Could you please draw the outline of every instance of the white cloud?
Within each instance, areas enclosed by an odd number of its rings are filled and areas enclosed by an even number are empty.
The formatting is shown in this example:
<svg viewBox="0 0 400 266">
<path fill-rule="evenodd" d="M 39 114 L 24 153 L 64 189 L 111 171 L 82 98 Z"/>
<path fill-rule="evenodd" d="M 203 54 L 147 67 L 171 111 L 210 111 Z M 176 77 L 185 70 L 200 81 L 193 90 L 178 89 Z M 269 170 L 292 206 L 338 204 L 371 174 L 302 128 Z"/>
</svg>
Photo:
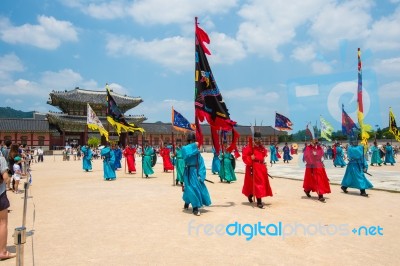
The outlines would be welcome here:
<svg viewBox="0 0 400 266">
<path fill-rule="evenodd" d="M 229 10 L 237 5 L 238 0 L 210 1 L 204 1 L 199 4 L 193 4 L 193 2 L 185 0 L 168 0 L 170 1 L 160 0 L 133 1 L 117 0 L 99 3 L 99 1 L 97 0 L 86 1 L 72 0 L 62 0 L 62 3 L 66 6 L 79 9 L 83 13 L 97 19 L 117 19 L 129 16 L 139 23 L 146 25 L 153 24 L 165 24 L 194 22 L 194 16 L 207 16 L 211 14 L 221 14 L 229 12 Z"/>
<path fill-rule="evenodd" d="M 5 80 L 11 78 L 11 74 L 14 72 L 20 72 L 24 70 L 24 67 L 20 59 L 15 54 L 11 53 L 0 57 L 0 80 Z"/>
<path fill-rule="evenodd" d="M 57 72 L 49 71 L 47 71 L 42 74 L 41 80 L 40 84 L 48 90 L 48 91 L 55 90 L 63 90 L 67 89 L 68 90 L 81 86 L 83 79 L 79 73 L 77 73 L 70 69 L 64 69 Z"/>
<path fill-rule="evenodd" d="M 279 94 L 278 93 L 273 91 L 272 92 L 261 88 L 237 88 L 239 89 L 228 90 L 224 91 L 223 94 L 224 99 L 229 99 L 230 102 L 236 101 L 240 101 L 242 104 L 246 105 L 247 101 L 249 106 L 257 102 L 269 103 L 273 103 L 277 102 L 281 98 Z"/>
<path fill-rule="evenodd" d="M 194 65 L 193 44 L 193 40 L 192 40 L 178 36 L 159 40 L 157 39 L 147 42 L 143 40 L 129 39 L 127 37 L 110 35 L 107 40 L 106 50 L 110 55 L 119 56 L 139 56 L 145 59 L 153 61 L 160 64 L 165 67 L 170 68 L 174 71 L 184 70 L 193 66 Z"/>
<path fill-rule="evenodd" d="M 87 7 L 83 9 L 84 13 L 98 19 L 113 19 L 123 17 L 126 15 L 126 5 L 128 4 L 120 1 L 112 1 L 108 3 L 104 3 L 96 4 L 90 3 Z"/>
<path fill-rule="evenodd" d="M 400 7 L 390 16 L 381 18 L 381 19 L 373 24 L 367 42 L 367 44 L 371 49 L 380 51 L 383 50 L 396 50 L 400 49 Z"/>
<path fill-rule="evenodd" d="M 183 71 L 192 68 L 194 64 L 194 53 L 193 55 L 194 40 L 190 38 L 186 38 L 178 36 L 162 39 L 156 39 L 149 41 L 135 39 L 131 39 L 125 36 L 108 35 L 106 49 L 108 54 L 119 57 L 120 56 L 137 56 L 160 64 L 164 67 L 177 72 Z M 215 63 L 226 63 L 230 64 L 245 57 L 245 53 L 240 43 L 229 37 L 224 34 L 213 33 L 213 41 L 214 45 L 211 49 L 212 51 L 212 55 L 209 60 Z"/>
<path fill-rule="evenodd" d="M 313 60 L 316 56 L 316 54 L 312 45 L 306 45 L 308 46 L 303 46 L 295 48 L 292 53 L 291 57 L 301 62 L 308 62 Z"/>
<path fill-rule="evenodd" d="M 314 39 L 318 41 L 320 45 L 326 49 L 330 49 L 332 50 L 337 48 L 342 40 L 358 40 L 367 37 L 368 33 L 368 27 L 372 19 L 370 13 L 369 13 L 373 3 L 369 0 L 354 0 L 352 1 L 346 1 L 339 3 L 332 2 L 324 6 L 315 17 L 311 19 L 312 23 L 310 30 L 310 34 Z"/>
<path fill-rule="evenodd" d="M 396 57 L 396 58 L 383 59 L 377 62 L 375 66 L 374 65 L 374 70 L 378 73 L 387 76 L 391 76 L 398 77 L 398 76 L 400 72 L 400 57 Z"/>
<path fill-rule="evenodd" d="M 328 74 L 332 72 L 332 68 L 329 63 L 319 61 L 315 61 L 311 64 L 313 72 L 313 73 L 318 74 Z"/>
<path fill-rule="evenodd" d="M 183 23 L 194 22 L 194 17 L 197 16 L 228 13 L 231 8 L 236 7 L 237 0 L 213 1 L 202 1 L 195 4 L 191 1 L 181 0 L 171 0 L 167 1 L 163 0 L 148 0 L 146 1 L 135 1 L 130 7 L 128 12 L 135 20 L 142 24 L 160 24 Z"/>
<path fill-rule="evenodd" d="M 242 44 L 236 40 L 222 33 L 216 33 L 214 32 L 210 34 L 211 43 L 209 47 L 211 51 L 212 56 L 209 57 L 209 60 L 216 64 L 221 63 L 227 64 L 231 64 L 246 57 L 246 53 L 244 49 Z"/>
<path fill-rule="evenodd" d="M 60 43 L 70 41 L 74 42 L 78 40 L 77 31 L 70 22 L 58 20 L 53 17 L 42 16 L 38 16 L 38 25 L 26 24 L 19 26 L 12 26 L 7 19 L 0 22 L 0 38 L 5 42 L 13 44 L 20 44 L 31 45 L 39 48 L 51 50 L 57 49 L 62 44 Z"/>
<path fill-rule="evenodd" d="M 248 50 L 253 53 L 269 57 L 276 61 L 280 61 L 283 56 L 278 50 L 280 46 L 291 42 L 296 36 L 296 29 L 320 11 L 320 8 L 330 2 L 331 0 L 320 1 L 322 0 L 287 1 L 273 0 L 268 1 L 260 0 L 254 0 L 243 6 L 238 13 L 245 20 L 239 27 L 237 35 L 237 39 L 242 42 Z"/>
<path fill-rule="evenodd" d="M 6 84 L 0 86 L 0 94 L 5 95 L 10 95 L 20 97 L 22 98 L 27 96 L 32 97 L 41 95 L 48 94 L 48 90 L 45 89 L 35 82 L 26 80 L 24 79 L 19 79 Z"/>
<path fill-rule="evenodd" d="M 295 86 L 295 91 L 296 97 L 305 97 L 319 95 L 319 88 L 318 84 L 309 84 L 311 85 Z"/>
<path fill-rule="evenodd" d="M 113 92 L 123 95 L 127 95 L 132 96 L 128 94 L 130 93 L 129 92 L 126 88 L 119 84 L 115 83 L 110 83 L 109 86 L 109 88 L 113 90 Z"/>
<path fill-rule="evenodd" d="M 397 106 L 400 98 L 400 83 L 399 81 L 395 81 L 397 82 L 388 83 L 380 87 L 378 93 L 381 100 L 391 100 L 396 102 L 396 104 Z"/>
</svg>

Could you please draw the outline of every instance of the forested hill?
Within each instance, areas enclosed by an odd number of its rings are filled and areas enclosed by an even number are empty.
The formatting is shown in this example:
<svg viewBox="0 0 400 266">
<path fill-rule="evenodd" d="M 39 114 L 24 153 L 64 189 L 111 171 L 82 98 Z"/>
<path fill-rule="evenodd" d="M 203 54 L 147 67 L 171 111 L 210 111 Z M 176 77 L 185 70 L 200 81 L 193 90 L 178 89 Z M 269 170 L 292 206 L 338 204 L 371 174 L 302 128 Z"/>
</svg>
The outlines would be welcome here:
<svg viewBox="0 0 400 266">
<path fill-rule="evenodd" d="M 33 111 L 27 112 L 25 112 L 18 110 L 13 109 L 9 107 L 0 107 L 0 118 L 33 118 Z"/>
</svg>

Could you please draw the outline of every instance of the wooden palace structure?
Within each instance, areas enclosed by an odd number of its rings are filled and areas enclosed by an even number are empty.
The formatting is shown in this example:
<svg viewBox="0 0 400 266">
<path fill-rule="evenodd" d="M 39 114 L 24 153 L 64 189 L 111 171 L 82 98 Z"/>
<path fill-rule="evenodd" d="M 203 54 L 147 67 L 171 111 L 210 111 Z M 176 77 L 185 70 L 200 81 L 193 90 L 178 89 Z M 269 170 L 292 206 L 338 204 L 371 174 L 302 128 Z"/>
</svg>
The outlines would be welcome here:
<svg viewBox="0 0 400 266">
<path fill-rule="evenodd" d="M 143 115 L 126 115 L 125 118 L 130 123 L 134 123 L 136 127 L 141 127 L 146 131 L 142 134 L 140 131 L 134 132 L 122 132 L 119 136 L 114 129 L 108 122 L 106 118 L 106 91 L 94 91 L 77 88 L 69 91 L 52 91 L 49 96 L 48 104 L 57 108 L 62 112 L 51 112 L 44 114 L 34 113 L 33 118 L 6 118 L 0 119 L 0 141 L 8 139 L 15 143 L 24 144 L 33 147 L 41 146 L 45 150 L 53 150 L 62 149 L 68 145 L 73 146 L 86 144 L 88 139 L 91 137 L 101 138 L 102 145 L 106 142 L 104 138 L 100 136 L 99 132 L 88 129 L 87 124 L 87 102 L 92 108 L 103 124 L 103 125 L 110 135 L 109 140 L 123 146 L 130 144 L 141 145 L 144 140 L 148 141 L 150 145 L 157 146 L 168 143 L 172 143 L 173 140 L 181 139 L 184 144 L 186 137 L 182 132 L 174 130 L 171 123 L 161 123 L 163 122 L 149 123 L 145 122 L 147 118 Z M 122 112 L 124 113 L 138 106 L 143 100 L 139 97 L 132 97 L 118 94 L 112 91 L 111 94 Z M 270 126 L 262 126 L 257 128 L 262 133 L 264 146 L 273 143 L 278 143 L 278 136 L 288 134 L 277 130 Z M 251 134 L 250 126 L 241 126 L 239 125 L 235 128 L 240 135 L 238 142 L 239 147 L 247 144 L 248 138 Z M 204 149 L 208 151 L 211 150 L 211 134 L 209 125 L 201 125 L 204 137 Z M 226 139 L 231 142 L 231 137 L 229 134 Z"/>
</svg>

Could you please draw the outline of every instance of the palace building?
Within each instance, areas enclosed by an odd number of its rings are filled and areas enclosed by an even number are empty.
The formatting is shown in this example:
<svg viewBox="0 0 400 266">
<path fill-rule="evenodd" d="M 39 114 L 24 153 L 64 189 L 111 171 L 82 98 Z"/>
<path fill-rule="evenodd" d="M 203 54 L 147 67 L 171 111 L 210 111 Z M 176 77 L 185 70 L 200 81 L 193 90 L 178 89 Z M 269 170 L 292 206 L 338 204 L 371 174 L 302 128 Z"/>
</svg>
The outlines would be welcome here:
<svg viewBox="0 0 400 266">
<path fill-rule="evenodd" d="M 14 143 L 25 144 L 32 147 L 40 146 L 45 150 L 53 150 L 62 149 L 67 145 L 73 146 L 86 144 L 87 140 L 91 137 L 101 137 L 98 131 L 93 131 L 88 128 L 86 123 L 87 119 L 87 104 L 88 102 L 110 135 L 109 140 L 124 146 L 130 143 L 137 145 L 141 145 L 144 140 L 148 140 L 150 145 L 157 146 L 175 141 L 180 138 L 184 144 L 186 140 L 185 136 L 182 132 L 174 130 L 171 123 L 164 123 L 160 122 L 152 123 L 146 123 L 147 118 L 143 115 L 129 115 L 125 116 L 126 120 L 138 127 L 142 127 L 145 131 L 143 134 L 140 132 L 123 132 L 118 136 L 114 129 L 108 122 L 106 118 L 107 101 L 106 100 L 106 91 L 94 91 L 77 88 L 69 91 L 52 91 L 49 96 L 48 104 L 58 108 L 61 112 L 50 112 L 46 114 L 34 113 L 33 118 L 6 118 L 0 119 L 0 140 L 3 141 L 9 139 Z M 121 95 L 111 91 L 111 94 L 122 112 L 124 113 L 138 106 L 143 100 L 139 97 L 132 97 L 125 95 Z M 264 144 L 277 143 L 279 135 L 286 135 L 287 133 L 276 130 L 270 126 L 261 126 L 257 128 L 262 134 Z M 238 146 L 246 145 L 251 134 L 250 126 L 241 126 L 239 125 L 235 128 L 240 135 L 238 142 Z M 204 147 L 208 150 L 211 146 L 211 135 L 209 125 L 202 125 L 202 129 L 204 137 Z M 231 137 L 229 134 L 226 139 L 231 142 Z M 105 143 L 104 136 L 101 143 Z"/>
</svg>

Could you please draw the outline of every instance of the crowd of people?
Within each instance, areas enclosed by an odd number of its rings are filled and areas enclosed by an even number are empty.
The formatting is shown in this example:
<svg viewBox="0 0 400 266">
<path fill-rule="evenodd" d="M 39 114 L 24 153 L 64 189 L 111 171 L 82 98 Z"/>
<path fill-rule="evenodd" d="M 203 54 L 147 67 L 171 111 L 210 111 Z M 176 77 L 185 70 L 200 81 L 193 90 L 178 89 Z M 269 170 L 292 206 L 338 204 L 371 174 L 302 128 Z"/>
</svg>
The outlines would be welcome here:
<svg viewBox="0 0 400 266">
<path fill-rule="evenodd" d="M 175 184 L 182 186 L 184 206 L 185 211 L 191 206 L 193 215 L 199 216 L 201 207 L 211 205 L 211 197 L 206 185 L 207 177 L 206 169 L 195 134 L 190 133 L 185 146 L 179 138 L 174 143 L 164 144 L 157 148 L 150 146 L 148 142 L 144 142 L 143 148 L 137 145 L 130 144 L 123 148 L 115 143 L 97 147 L 93 149 L 87 145 L 66 148 L 63 152 L 63 160 L 69 160 L 69 156 L 73 156 L 74 160 L 82 160 L 82 167 L 85 172 L 92 171 L 92 159 L 101 158 L 103 163 L 104 180 L 109 181 L 116 180 L 117 176 L 116 171 L 122 168 L 121 160 L 125 156 L 127 172 L 134 175 L 137 171 L 136 157 L 142 156 L 141 167 L 142 175 L 147 178 L 155 173 L 153 169 L 158 156 L 162 158 L 163 172 L 175 171 Z M 361 196 L 368 197 L 366 190 L 374 187 L 366 177 L 369 166 L 394 165 L 398 147 L 392 147 L 390 143 L 379 145 L 374 141 L 366 153 L 364 147 L 358 144 L 356 140 L 351 140 L 349 144 L 334 143 L 332 146 L 323 144 L 313 139 L 309 144 L 305 143 L 303 150 L 303 160 L 305 167 L 303 190 L 307 197 L 311 197 L 312 192 L 316 193 L 319 201 L 325 202 L 325 194 L 331 193 L 329 179 L 325 170 L 324 160 L 332 160 L 335 167 L 346 167 L 341 185 L 342 192 L 347 193 L 349 188 L 359 189 Z M 289 163 L 298 149 L 285 143 L 281 150 L 277 144 L 273 143 L 266 147 L 262 143 L 262 135 L 257 131 L 253 136 L 253 140 L 243 147 L 240 155 L 238 150 L 229 146 L 227 141 L 223 141 L 219 153 L 213 150 L 214 154 L 211 167 L 212 174 L 218 174 L 221 182 L 229 183 L 237 181 L 235 170 L 236 161 L 241 156 L 245 167 L 244 183 L 242 189 L 242 193 L 250 203 L 262 209 L 264 208 L 263 198 L 273 196 L 268 174 L 267 157 L 271 166 L 283 158 L 283 163 Z M 19 186 L 20 179 L 24 177 L 31 163 L 43 162 L 43 148 L 30 148 L 25 145 L 14 144 L 9 141 L 5 141 L 1 148 L 0 161 L 1 165 L 0 204 L 0 259 L 13 257 L 16 255 L 6 250 L 8 209 L 9 203 L 6 192 L 9 189 L 15 193 L 20 193 Z"/>
<path fill-rule="evenodd" d="M 25 144 L 21 144 L 13 143 L 9 140 L 5 140 L 1 145 L 0 150 L 0 225 L 0 260 L 10 259 L 17 255 L 7 250 L 8 224 L 8 216 L 10 204 L 7 195 L 7 190 L 17 194 L 23 193 L 22 192 L 20 184 L 22 178 L 27 178 L 30 177 L 29 171 L 32 164 L 42 162 L 44 153 L 42 147 L 30 147 Z M 29 178 L 29 182 L 33 181 Z"/>
</svg>

